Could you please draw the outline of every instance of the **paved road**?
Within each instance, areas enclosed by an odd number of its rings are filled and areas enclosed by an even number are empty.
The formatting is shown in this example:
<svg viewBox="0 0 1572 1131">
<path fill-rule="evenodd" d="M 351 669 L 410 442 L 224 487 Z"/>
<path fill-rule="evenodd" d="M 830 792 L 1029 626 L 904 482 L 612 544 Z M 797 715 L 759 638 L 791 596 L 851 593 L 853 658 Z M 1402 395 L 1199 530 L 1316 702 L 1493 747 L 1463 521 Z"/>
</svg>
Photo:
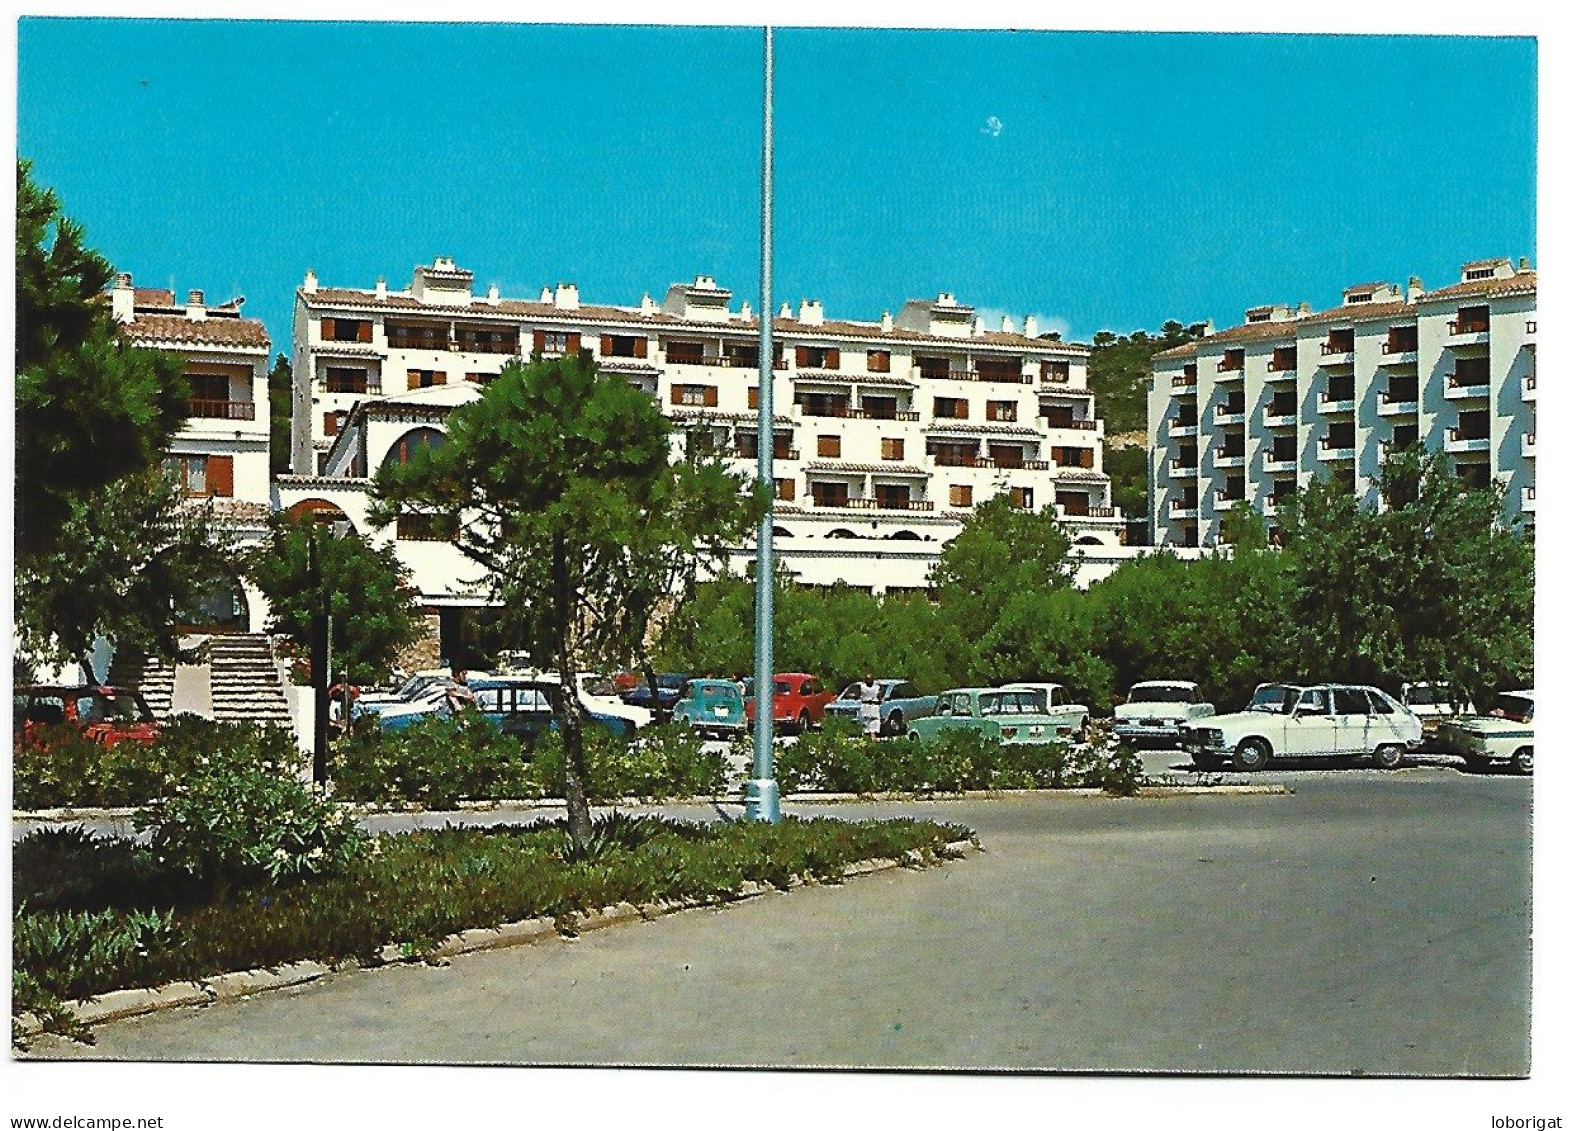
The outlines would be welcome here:
<svg viewBox="0 0 1572 1131">
<path fill-rule="evenodd" d="M 1291 773 L 1293 795 L 1116 800 L 1062 797 L 835 807 L 837 815 L 911 813 L 961 821 L 978 829 L 988 851 L 938 869 L 880 874 L 523 948 L 465 956 L 446 966 L 347 972 L 293 991 L 107 1025 L 93 1049 L 47 1041 L 37 1055 L 123 1059 L 956 1067 L 1107 1071 L 1514 1075 L 1527 1072 L 1530 781 L 1423 767 L 1391 773 Z"/>
</svg>

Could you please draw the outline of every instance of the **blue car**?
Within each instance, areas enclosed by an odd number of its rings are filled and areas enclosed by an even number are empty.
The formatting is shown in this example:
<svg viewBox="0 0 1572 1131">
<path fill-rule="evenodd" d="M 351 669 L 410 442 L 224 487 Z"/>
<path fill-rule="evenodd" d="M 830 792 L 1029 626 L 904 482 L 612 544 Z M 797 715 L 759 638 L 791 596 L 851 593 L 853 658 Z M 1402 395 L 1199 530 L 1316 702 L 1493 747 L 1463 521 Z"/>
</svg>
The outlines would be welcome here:
<svg viewBox="0 0 1572 1131">
<path fill-rule="evenodd" d="M 557 729 L 556 707 L 561 691 L 560 683 L 522 677 L 496 677 L 472 680 L 468 686 L 474 697 L 474 708 L 503 733 L 531 743 L 547 732 Z M 589 711 L 590 722 L 625 738 L 634 734 L 634 723 L 627 718 Z"/>
<path fill-rule="evenodd" d="M 621 698 L 627 704 L 644 708 L 652 711 L 658 708 L 663 711 L 669 711 L 681 697 L 691 678 L 688 674 L 664 673 L 656 676 L 658 700 L 653 699 L 647 682 L 641 679 L 637 686 L 622 694 Z"/>
<path fill-rule="evenodd" d="M 673 721 L 682 726 L 689 727 L 697 731 L 728 735 L 740 734 L 747 728 L 745 705 L 741 688 L 736 681 L 716 679 L 695 679 L 689 681 L 681 699 L 677 701 L 673 710 Z"/>
</svg>

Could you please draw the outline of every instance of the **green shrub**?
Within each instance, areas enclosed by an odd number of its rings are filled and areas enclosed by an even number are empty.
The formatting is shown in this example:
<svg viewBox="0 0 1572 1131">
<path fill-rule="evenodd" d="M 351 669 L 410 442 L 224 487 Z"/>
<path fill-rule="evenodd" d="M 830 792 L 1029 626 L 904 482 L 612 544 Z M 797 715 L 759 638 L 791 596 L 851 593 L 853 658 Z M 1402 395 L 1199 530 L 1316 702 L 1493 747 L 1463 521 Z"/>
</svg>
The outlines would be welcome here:
<svg viewBox="0 0 1572 1131">
<path fill-rule="evenodd" d="M 821 730 L 804 733 L 793 744 L 779 748 L 775 758 L 776 777 L 782 792 L 815 791 L 865 793 L 897 787 L 880 784 L 889 775 L 883 771 L 895 742 L 882 744 L 866 735 L 860 726 L 847 720 L 826 718 Z"/>
<path fill-rule="evenodd" d="M 529 754 L 517 738 L 503 735 L 478 713 L 463 712 L 451 717 L 431 716 L 401 731 L 382 732 L 374 719 L 361 719 L 333 749 L 331 771 L 335 796 L 347 800 L 388 803 L 414 803 L 433 808 L 452 808 L 459 800 L 539 798 L 545 794 L 529 764 Z"/>
<path fill-rule="evenodd" d="M 43 745 L 16 750 L 13 774 L 15 807 L 24 809 L 99 806 L 135 806 L 161 796 L 203 766 L 220 761 L 239 766 L 268 767 L 285 772 L 299 767 L 302 759 L 289 732 L 278 728 L 260 728 L 244 723 L 221 723 L 182 713 L 163 725 L 159 739 L 151 745 L 125 741 L 108 748 L 88 740 L 71 727 L 50 728 Z"/>
<path fill-rule="evenodd" d="M 149 847 L 158 861 L 201 881 L 223 884 L 266 879 L 274 883 L 331 874 L 350 866 L 366 847 L 366 840 L 345 810 L 311 792 L 301 781 L 266 768 L 220 760 L 201 767 L 167 796 L 156 800 L 135 815 L 136 829 L 150 834 Z"/>
<path fill-rule="evenodd" d="M 630 741 L 592 724 L 583 730 L 583 747 L 587 779 L 586 792 L 592 801 L 626 798 L 666 798 L 717 795 L 725 786 L 728 771 L 725 756 L 716 749 L 705 751 L 702 741 L 685 729 L 670 723 L 643 729 Z M 561 734 L 553 730 L 538 741 L 531 769 L 540 791 L 549 796 L 561 796 L 564 752 Z"/>
</svg>

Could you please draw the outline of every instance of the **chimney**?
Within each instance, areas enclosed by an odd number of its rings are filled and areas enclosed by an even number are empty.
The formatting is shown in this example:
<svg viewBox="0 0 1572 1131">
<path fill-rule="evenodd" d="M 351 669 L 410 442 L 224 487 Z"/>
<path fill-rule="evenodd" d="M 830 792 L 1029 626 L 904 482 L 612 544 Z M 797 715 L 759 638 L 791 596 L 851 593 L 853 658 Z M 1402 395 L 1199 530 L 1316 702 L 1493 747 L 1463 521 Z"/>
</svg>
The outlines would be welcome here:
<svg viewBox="0 0 1572 1131">
<path fill-rule="evenodd" d="M 813 326 L 823 326 L 823 312 L 822 303 L 818 300 L 803 299 L 800 306 L 800 320 L 804 325 Z"/>
<path fill-rule="evenodd" d="M 657 312 L 658 306 L 647 291 L 643 296 L 641 301 L 640 310 L 641 315 L 649 316 Z"/>
<path fill-rule="evenodd" d="M 752 317 L 752 311 L 751 304 L 747 301 L 743 301 L 740 308 L 739 317 L 742 321 L 751 321 Z"/>
<path fill-rule="evenodd" d="M 550 286 L 543 286 L 539 301 L 544 304 L 554 304 L 554 296 Z"/>
<path fill-rule="evenodd" d="M 1519 272 L 1528 272 L 1532 270 L 1529 259 L 1526 257 L 1520 257 L 1519 264 Z"/>
<path fill-rule="evenodd" d="M 375 290 L 375 297 L 377 302 L 385 302 L 387 295 L 387 287 L 385 277 L 379 276 L 376 281 Z"/>
<path fill-rule="evenodd" d="M 558 282 L 555 298 L 555 305 L 558 309 L 567 310 L 577 310 L 579 306 L 579 293 L 576 283 L 566 283 Z"/>
<path fill-rule="evenodd" d="M 886 311 L 882 313 L 881 322 L 881 331 L 887 333 L 893 331 L 893 319 L 890 312 Z"/>
<path fill-rule="evenodd" d="M 1296 318 L 1303 318 L 1311 313 L 1311 307 L 1308 302 L 1302 301 L 1298 305 L 1296 311 Z"/>
<path fill-rule="evenodd" d="M 131 273 L 119 273 L 111 293 L 112 314 L 116 321 L 126 323 L 134 320 L 134 292 Z"/>
<path fill-rule="evenodd" d="M 499 303 L 500 295 L 498 286 L 494 283 L 489 286 L 486 298 L 487 302 L 492 305 L 496 305 Z"/>
<path fill-rule="evenodd" d="M 313 294 L 317 292 L 318 288 L 318 279 L 314 270 L 308 269 L 306 273 L 302 289 L 306 294 Z"/>
<path fill-rule="evenodd" d="M 778 319 L 790 320 L 793 316 L 789 303 L 783 302 L 777 316 Z"/>
<path fill-rule="evenodd" d="M 206 320 L 206 311 L 203 290 L 194 289 L 189 291 L 186 307 L 186 315 L 189 320 Z"/>
<path fill-rule="evenodd" d="M 1413 275 L 1408 279 L 1408 296 L 1407 301 L 1411 303 L 1415 301 L 1425 293 L 1424 285 L 1420 277 Z"/>
<path fill-rule="evenodd" d="M 935 304 L 937 306 L 952 306 L 956 305 L 953 293 L 940 291 Z"/>
<path fill-rule="evenodd" d="M 1208 318 L 1203 324 L 1202 333 L 1204 337 L 1211 337 L 1215 332 L 1215 326 L 1212 319 Z"/>
<path fill-rule="evenodd" d="M 1023 332 L 1025 336 L 1034 338 L 1038 336 L 1038 324 L 1035 315 L 1027 315 L 1024 322 Z"/>
<path fill-rule="evenodd" d="M 1015 324 L 1013 318 L 1005 314 L 1001 319 L 1001 333 L 1012 335 L 1016 332 Z"/>
</svg>

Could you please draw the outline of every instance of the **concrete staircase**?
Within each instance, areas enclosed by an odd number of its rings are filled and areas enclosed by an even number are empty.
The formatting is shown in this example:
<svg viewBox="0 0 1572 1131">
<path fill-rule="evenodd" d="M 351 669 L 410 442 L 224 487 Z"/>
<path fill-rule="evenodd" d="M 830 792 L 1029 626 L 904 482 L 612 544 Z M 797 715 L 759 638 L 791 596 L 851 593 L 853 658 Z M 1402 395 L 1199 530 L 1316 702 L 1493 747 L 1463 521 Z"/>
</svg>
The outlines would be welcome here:
<svg viewBox="0 0 1572 1131">
<path fill-rule="evenodd" d="M 259 634 L 214 635 L 209 642 L 211 670 L 211 691 L 214 718 L 219 721 L 247 722 L 257 725 L 291 726 L 291 718 L 282 683 L 275 665 L 269 637 Z"/>
<path fill-rule="evenodd" d="M 164 720 L 170 717 L 176 671 L 157 657 L 119 649 L 111 664 L 107 682 L 110 686 L 130 688 L 139 691 L 156 719 Z"/>
</svg>

